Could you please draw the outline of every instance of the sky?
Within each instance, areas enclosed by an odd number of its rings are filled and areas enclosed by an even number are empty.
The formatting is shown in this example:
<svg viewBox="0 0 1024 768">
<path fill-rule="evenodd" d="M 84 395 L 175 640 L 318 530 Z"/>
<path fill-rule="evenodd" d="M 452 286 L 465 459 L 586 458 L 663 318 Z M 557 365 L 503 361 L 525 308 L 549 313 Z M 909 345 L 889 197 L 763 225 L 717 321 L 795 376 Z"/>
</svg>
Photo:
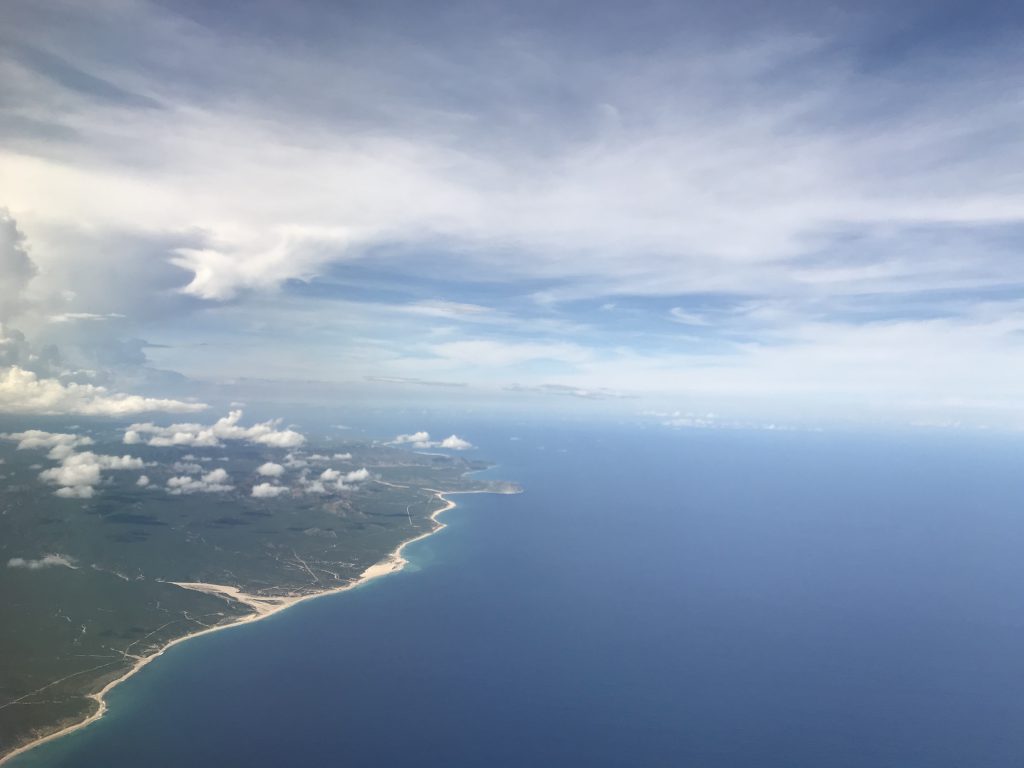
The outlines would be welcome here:
<svg viewBox="0 0 1024 768">
<path fill-rule="evenodd" d="M 355 2 L 177 2 L 6 0 L 0 20 L 0 412 L 118 414 L 197 411 L 210 394 L 308 399 L 344 392 L 347 398 L 644 415 L 672 426 L 879 424 L 926 427 L 1024 429 L 1024 61 L 1020 52 L 1024 9 L 1015 3 Z"/>
</svg>

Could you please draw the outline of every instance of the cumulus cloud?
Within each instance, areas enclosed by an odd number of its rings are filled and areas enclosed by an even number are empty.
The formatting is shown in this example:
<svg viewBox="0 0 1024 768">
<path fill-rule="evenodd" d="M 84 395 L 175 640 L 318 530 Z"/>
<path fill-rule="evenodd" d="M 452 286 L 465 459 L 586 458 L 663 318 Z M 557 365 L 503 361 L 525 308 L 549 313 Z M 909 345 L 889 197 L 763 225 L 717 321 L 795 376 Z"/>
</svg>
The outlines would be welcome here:
<svg viewBox="0 0 1024 768">
<path fill-rule="evenodd" d="M 345 483 L 354 483 L 363 481 L 369 479 L 370 475 L 369 471 L 365 467 L 358 470 L 351 471 L 345 475 L 343 479 Z"/>
<path fill-rule="evenodd" d="M 23 432 L 0 435 L 5 439 L 18 441 L 17 450 L 24 450 L 49 448 L 48 458 L 59 460 L 71 454 L 76 448 L 93 444 L 93 440 L 89 437 L 65 433 L 55 433 L 39 430 L 29 430 Z"/>
<path fill-rule="evenodd" d="M 332 458 L 335 460 L 344 461 L 351 460 L 352 454 L 348 452 L 344 453 L 335 453 Z"/>
<path fill-rule="evenodd" d="M 310 480 L 306 477 L 300 478 L 300 479 L 302 490 L 307 493 L 318 494 L 324 494 L 328 492 L 327 488 L 321 480 Z"/>
<path fill-rule="evenodd" d="M 60 465 L 40 472 L 39 478 L 50 484 L 61 486 L 55 493 L 59 496 L 69 498 L 90 498 L 94 493 L 94 487 L 100 483 L 102 470 L 119 470 L 142 469 L 145 463 L 140 459 L 126 455 L 122 456 L 102 455 L 87 451 L 80 453 L 73 453 L 63 458 Z"/>
<path fill-rule="evenodd" d="M 439 447 L 456 450 L 464 450 L 472 448 L 473 446 L 470 442 L 453 434 L 439 442 Z"/>
<path fill-rule="evenodd" d="M 425 431 L 414 432 L 414 433 L 398 435 L 390 444 L 397 445 L 410 445 L 415 448 L 422 449 L 437 447 L 456 450 L 465 450 L 474 447 L 471 443 L 453 434 L 440 441 L 431 440 L 429 433 Z"/>
<path fill-rule="evenodd" d="M 357 484 L 370 478 L 370 473 L 365 467 L 345 473 L 329 467 L 314 478 L 310 477 L 308 470 L 304 470 L 299 479 L 299 488 L 306 493 L 321 494 L 350 490 Z"/>
<path fill-rule="evenodd" d="M 12 413 L 32 413 L 50 415 L 84 415 L 121 416 L 152 412 L 196 412 L 208 408 L 205 404 L 111 392 L 103 386 L 78 383 L 64 383 L 54 378 L 40 378 L 36 373 L 15 365 L 0 370 L 0 411 Z"/>
<path fill-rule="evenodd" d="M 162 447 L 176 446 L 211 447 L 222 445 L 222 441 L 240 441 L 272 447 L 289 448 L 298 447 L 305 442 L 304 436 L 290 429 L 278 429 L 280 421 L 274 420 L 255 424 L 249 427 L 241 427 L 239 423 L 243 415 L 242 410 L 231 410 L 227 416 L 208 426 L 195 423 L 181 423 L 168 426 L 159 426 L 152 423 L 138 423 L 130 425 L 122 438 L 126 444 L 144 443 L 151 446 Z"/>
<path fill-rule="evenodd" d="M 135 484 L 140 487 L 146 487 L 150 485 L 150 478 L 146 475 L 140 475 Z"/>
<path fill-rule="evenodd" d="M 301 469 L 308 466 L 308 462 L 298 454 L 294 453 L 288 453 L 285 457 L 285 466 L 294 469 Z"/>
<path fill-rule="evenodd" d="M 29 430 L 24 432 L 3 434 L 0 438 L 17 441 L 17 450 L 40 450 L 49 449 L 47 457 L 60 462 L 58 466 L 41 471 L 38 477 L 46 483 L 60 486 L 54 494 L 64 498 L 91 498 L 104 470 L 142 469 L 145 463 L 140 459 L 126 455 L 116 456 L 97 454 L 91 451 L 78 452 L 76 449 L 93 444 L 92 438 L 66 433 L 52 433 L 40 430 Z"/>
<path fill-rule="evenodd" d="M 6 209 L 0 209 L 0 322 L 6 321 L 21 309 L 22 292 L 37 272 L 36 266 L 28 253 L 24 235 L 18 228 L 17 224 Z"/>
<path fill-rule="evenodd" d="M 418 448 L 423 448 L 431 446 L 429 433 L 425 431 L 420 431 L 408 434 L 401 434 L 395 437 L 390 443 L 397 445 L 404 445 L 408 444 Z"/>
<path fill-rule="evenodd" d="M 198 479 L 187 476 L 171 477 L 166 483 L 168 493 L 175 495 L 198 493 L 217 493 L 230 491 L 234 489 L 227 472 L 222 468 L 218 468 L 208 473 L 203 475 Z"/>
<path fill-rule="evenodd" d="M 287 492 L 288 488 L 267 482 L 263 482 L 253 487 L 251 495 L 257 498 L 275 498 Z"/>
<path fill-rule="evenodd" d="M 341 491 L 350 490 L 356 487 L 358 483 L 362 482 L 370 478 L 370 473 L 365 467 L 360 469 L 349 472 L 338 478 L 335 484 L 336 490 Z"/>
<path fill-rule="evenodd" d="M 265 477 L 279 478 L 285 473 L 285 467 L 280 464 L 272 462 L 266 462 L 257 469 L 258 474 Z"/>
<path fill-rule="evenodd" d="M 179 461 L 172 464 L 172 470 L 177 473 L 194 474 L 198 473 L 202 471 L 202 466 L 196 463 Z"/>
<path fill-rule="evenodd" d="M 74 564 L 75 560 L 68 555 L 58 554 L 48 554 L 38 559 L 29 559 L 18 557 L 10 558 L 7 563 L 7 568 L 22 568 L 30 570 L 35 570 L 52 567 L 64 567 L 76 569 Z"/>
</svg>

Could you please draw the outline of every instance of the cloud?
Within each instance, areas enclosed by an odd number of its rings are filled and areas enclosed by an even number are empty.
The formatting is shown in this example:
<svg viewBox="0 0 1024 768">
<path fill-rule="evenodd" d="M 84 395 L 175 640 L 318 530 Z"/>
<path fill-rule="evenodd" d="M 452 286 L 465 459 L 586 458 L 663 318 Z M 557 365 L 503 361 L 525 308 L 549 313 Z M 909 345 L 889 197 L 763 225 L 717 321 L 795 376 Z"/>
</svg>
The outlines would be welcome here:
<svg viewBox="0 0 1024 768">
<path fill-rule="evenodd" d="M 439 447 L 448 449 L 459 450 L 465 450 L 474 447 L 471 443 L 453 434 L 439 443 Z"/>
<path fill-rule="evenodd" d="M 332 455 L 333 460 L 346 461 L 352 459 L 352 455 L 349 451 L 344 453 L 336 453 Z"/>
<path fill-rule="evenodd" d="M 16 222 L 5 208 L 0 208 L 0 324 L 7 321 L 21 310 L 23 305 L 23 291 L 37 272 L 36 266 L 28 253 L 24 234 L 19 230 Z"/>
<path fill-rule="evenodd" d="M 366 467 L 346 473 L 343 478 L 343 482 L 348 484 L 361 482 L 370 478 L 370 473 Z"/>
<path fill-rule="evenodd" d="M 285 467 L 280 464 L 272 462 L 266 462 L 257 468 L 257 473 L 262 476 L 276 478 L 281 477 L 285 471 Z"/>
<path fill-rule="evenodd" d="M 92 498 L 95 487 L 100 483 L 102 470 L 119 470 L 142 469 L 145 465 L 141 459 L 126 455 L 119 456 L 102 455 L 87 451 L 80 453 L 73 453 L 64 457 L 59 466 L 44 470 L 39 475 L 40 479 L 50 484 L 61 486 L 55 493 L 59 496 L 69 498 Z"/>
<path fill-rule="evenodd" d="M 336 480 L 335 488 L 339 491 L 346 491 L 356 488 L 358 484 L 369 479 L 370 475 L 369 471 L 364 467 L 344 474 Z"/>
<path fill-rule="evenodd" d="M 164 427 L 149 423 L 137 423 L 129 426 L 123 437 L 125 444 L 144 443 L 151 446 L 160 447 L 178 446 L 209 447 L 222 445 L 222 441 L 240 441 L 272 447 L 289 448 L 300 446 L 305 442 L 304 435 L 289 429 L 278 429 L 279 421 L 269 421 L 255 424 L 250 427 L 238 426 L 243 414 L 242 410 L 234 410 L 210 426 L 193 423 L 174 424 Z"/>
<path fill-rule="evenodd" d="M 0 411 L 12 413 L 31 413 L 49 415 L 82 415 L 123 416 L 149 412 L 195 412 L 207 409 L 206 404 L 185 402 L 179 400 L 154 398 L 110 392 L 105 387 L 78 383 L 63 383 L 57 379 L 41 378 L 36 374 L 16 365 L 0 370 Z"/>
<path fill-rule="evenodd" d="M 1024 387 L 1018 336 L 1008 330 L 980 352 L 963 348 L 977 307 L 1023 283 L 1019 130 L 1024 104 L 1005 95 L 1016 91 L 1022 70 L 1011 27 L 979 13 L 977 34 L 963 35 L 930 4 L 846 4 L 839 14 L 784 5 L 771 14 L 658 2 L 635 9 L 605 4 L 597 14 L 552 14 L 537 3 L 469 11 L 462 2 L 427 15 L 390 16 L 319 5 L 308 14 L 320 33 L 292 46 L 294 30 L 256 6 L 241 29 L 210 4 L 139 3 L 62 6 L 62 25 L 39 3 L 15 0 L 9 12 L 22 44 L 0 54 L 5 88 L 0 193 L 32 240 L 31 252 L 9 216 L 0 273 L 0 313 L 8 310 L 7 289 L 20 296 L 37 262 L 32 289 L 70 288 L 85 276 L 100 294 L 141 307 L 174 296 L 182 315 L 167 314 L 167 339 L 218 341 L 201 350 L 184 346 L 161 354 L 199 373 L 263 372 L 273 357 L 297 378 L 378 378 L 507 383 L 510 365 L 525 385 L 558 379 L 584 399 L 604 389 L 760 399 L 767 410 L 820 398 L 822 412 L 845 413 L 851 401 L 868 410 L 908 402 L 1009 403 Z M 337 267 L 358 261 L 349 292 L 401 293 L 406 321 L 368 322 L 359 307 L 333 326 Z M 720 329 L 719 314 L 696 298 L 793 301 L 803 308 L 782 321 Z M 878 320 L 906 319 L 949 317 L 947 327 L 895 328 L 896 343 L 871 344 Z M 288 295 L 300 294 L 304 334 L 268 318 Z M 99 255 L 127 236 L 148 245 L 115 269 Z M 578 333 L 523 331 L 530 319 L 594 324 Z M 893 56 L 891 30 L 936 30 Z M 947 378 L 930 375 L 929 361 L 951 366 L 966 351 L 973 364 Z M 196 330 L 185 310 L 230 298 Z M 433 299 L 440 263 L 452 301 Z M 90 300 L 73 307 L 104 315 L 119 307 Z M 482 329 L 482 320 L 505 311 L 510 325 Z M 468 320 L 493 338 L 460 338 Z M 255 328 L 265 329 L 258 345 L 234 343 Z M 595 316 L 612 303 L 621 328 Z M 147 275 L 162 268 L 172 279 L 158 284 Z M 629 28 L 610 47 L 608 29 Z M 321 280 L 308 292 L 294 281 Z"/>
<path fill-rule="evenodd" d="M 335 469 L 329 468 L 320 473 L 316 478 L 310 478 L 308 470 L 304 470 L 299 479 L 299 488 L 307 493 L 320 494 L 352 490 L 357 484 L 367 480 L 371 477 L 369 470 L 364 467 L 357 470 L 353 470 L 345 473 Z"/>
<path fill-rule="evenodd" d="M 109 313 L 101 314 L 85 312 L 66 312 L 49 316 L 49 321 L 55 323 L 65 323 L 81 321 L 90 321 L 112 319 L 125 319 L 126 315 L 118 313 Z"/>
<path fill-rule="evenodd" d="M 600 387 L 587 387 L 548 383 L 550 384 L 528 385 L 515 384 L 505 387 L 505 391 L 520 392 L 533 392 L 537 393 L 573 397 L 590 400 L 613 399 L 629 398 L 634 396 L 624 392 L 611 390 Z"/>
<path fill-rule="evenodd" d="M 135 484 L 140 487 L 146 487 L 150 485 L 150 478 L 146 475 L 140 475 Z"/>
<path fill-rule="evenodd" d="M 57 497 L 72 499 L 85 499 L 92 498 L 95 492 L 94 486 L 88 485 L 81 485 L 79 486 L 69 486 L 58 488 L 54 493 Z"/>
<path fill-rule="evenodd" d="M 463 364 L 468 363 L 481 366 L 496 366 L 501 367 L 514 366 L 537 361 L 549 361 L 567 363 L 581 363 L 593 358 L 593 352 L 577 344 L 554 342 L 517 342 L 488 339 L 469 339 L 433 345 L 430 350 L 438 357 Z"/>
<path fill-rule="evenodd" d="M 18 557 L 10 558 L 7 563 L 7 568 L 22 568 L 30 570 L 35 570 L 52 567 L 65 567 L 73 569 L 77 568 L 74 564 L 75 560 L 68 555 L 56 554 L 48 554 L 38 559 L 29 559 Z"/>
<path fill-rule="evenodd" d="M 440 441 L 432 441 L 428 432 L 424 431 L 420 431 L 415 433 L 398 435 L 390 444 L 399 445 L 410 445 L 415 448 L 422 449 L 438 447 L 456 450 L 465 450 L 473 447 L 471 443 L 455 435 L 454 434 Z"/>
<path fill-rule="evenodd" d="M 220 493 L 233 490 L 234 486 L 230 484 L 230 478 L 224 468 L 217 468 L 197 479 L 189 476 L 179 476 L 168 479 L 166 484 L 168 493 L 175 495 L 198 493 Z"/>
<path fill-rule="evenodd" d="M 704 326 L 709 324 L 708 318 L 704 315 L 699 313 L 688 311 L 680 307 L 672 307 L 669 312 L 670 319 L 681 324 L 697 326 Z"/>
<path fill-rule="evenodd" d="M 430 387 L 453 388 L 467 387 L 467 382 L 454 382 L 427 380 L 411 377 L 385 376 L 366 376 L 365 380 L 369 382 L 423 386 Z"/>
<path fill-rule="evenodd" d="M 401 434 L 395 437 L 390 444 L 401 445 L 410 444 L 418 448 L 423 448 L 431 446 L 429 433 L 425 431 L 420 431 L 408 434 Z"/>
<path fill-rule="evenodd" d="M 285 455 L 285 459 L 284 466 L 293 469 L 301 469 L 308 466 L 308 462 L 298 454 L 291 452 Z"/>
<path fill-rule="evenodd" d="M 300 484 L 303 491 L 307 493 L 318 494 L 324 494 L 328 493 L 328 489 L 321 480 L 309 480 L 307 476 L 300 477 Z"/>
<path fill-rule="evenodd" d="M 275 498 L 287 492 L 289 490 L 285 487 L 266 482 L 255 485 L 252 489 L 251 496 L 258 498 Z"/>
<path fill-rule="evenodd" d="M 60 486 L 54 494 L 64 498 L 91 498 L 104 470 L 143 469 L 144 463 L 141 459 L 129 456 L 115 456 L 99 454 L 90 451 L 76 452 L 79 448 L 92 445 L 94 441 L 90 437 L 64 433 L 52 433 L 40 430 L 30 430 L 18 433 L 0 434 L 0 438 L 17 441 L 17 450 L 48 450 L 47 458 L 61 462 L 58 466 L 40 471 L 39 478 L 47 483 Z"/>
<path fill-rule="evenodd" d="M 4 439 L 18 441 L 17 450 L 50 449 L 47 457 L 58 461 L 68 456 L 77 448 L 93 444 L 93 440 L 86 436 L 63 433 L 52 433 L 40 430 L 29 430 L 24 432 L 4 434 L 0 435 Z"/>
</svg>

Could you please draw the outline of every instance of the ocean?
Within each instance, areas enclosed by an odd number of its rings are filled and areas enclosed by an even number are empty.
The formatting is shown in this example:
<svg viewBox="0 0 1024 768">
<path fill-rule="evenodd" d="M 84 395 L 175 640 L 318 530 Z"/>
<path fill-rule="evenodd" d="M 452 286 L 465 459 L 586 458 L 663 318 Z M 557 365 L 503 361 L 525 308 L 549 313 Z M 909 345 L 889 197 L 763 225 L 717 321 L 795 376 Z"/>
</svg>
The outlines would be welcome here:
<svg viewBox="0 0 1024 768">
<path fill-rule="evenodd" d="M 481 447 L 476 454 L 499 462 L 488 476 L 518 481 L 526 490 L 518 496 L 466 495 L 443 518 L 447 529 L 407 548 L 408 569 L 350 592 L 303 603 L 268 620 L 195 639 L 174 648 L 109 695 L 110 711 L 100 722 L 12 761 L 13 768 L 99 768 L 263 766 L 684 766 L 698 768 L 984 768 L 1024 763 L 1024 442 L 1006 437 L 936 434 L 853 434 L 677 430 L 623 426 L 490 424 L 462 421 L 457 431 Z"/>
</svg>

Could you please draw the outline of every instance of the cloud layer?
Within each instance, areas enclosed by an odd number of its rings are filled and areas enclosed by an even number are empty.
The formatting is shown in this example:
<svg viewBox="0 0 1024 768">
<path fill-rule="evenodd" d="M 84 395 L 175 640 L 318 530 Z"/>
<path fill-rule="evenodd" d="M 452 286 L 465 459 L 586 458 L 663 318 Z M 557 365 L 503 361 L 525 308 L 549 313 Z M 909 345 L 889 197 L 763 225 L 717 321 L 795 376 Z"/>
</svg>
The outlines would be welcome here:
<svg viewBox="0 0 1024 768">
<path fill-rule="evenodd" d="M 286 24 L 266 5 L 251 8 L 243 26 L 220 4 L 177 5 L 133 0 L 102 7 L 62 6 L 60 25 L 45 3 L 11 0 L 0 11 L 0 23 L 20 34 L 0 55 L 5 92 L 0 118 L 0 323 L 14 315 L 34 342 L 91 357 L 101 375 L 151 354 L 162 365 L 201 377 L 357 381 L 364 395 L 413 386 L 451 403 L 481 392 L 556 409 L 554 394 L 571 408 L 629 393 L 718 409 L 858 414 L 973 413 L 996 424 L 1021 422 L 1022 263 L 1021 103 L 1011 97 L 1024 81 L 1016 30 L 991 3 L 966 18 L 939 3 L 784 5 L 763 12 L 751 4 L 578 4 L 556 14 L 546 4 L 444 2 L 425 11 L 415 3 L 338 5 L 300 2 Z M 120 414 L 195 409 L 196 404 L 112 394 L 128 387 L 73 383 L 22 362 L 0 374 L 0 411 Z"/>
</svg>

